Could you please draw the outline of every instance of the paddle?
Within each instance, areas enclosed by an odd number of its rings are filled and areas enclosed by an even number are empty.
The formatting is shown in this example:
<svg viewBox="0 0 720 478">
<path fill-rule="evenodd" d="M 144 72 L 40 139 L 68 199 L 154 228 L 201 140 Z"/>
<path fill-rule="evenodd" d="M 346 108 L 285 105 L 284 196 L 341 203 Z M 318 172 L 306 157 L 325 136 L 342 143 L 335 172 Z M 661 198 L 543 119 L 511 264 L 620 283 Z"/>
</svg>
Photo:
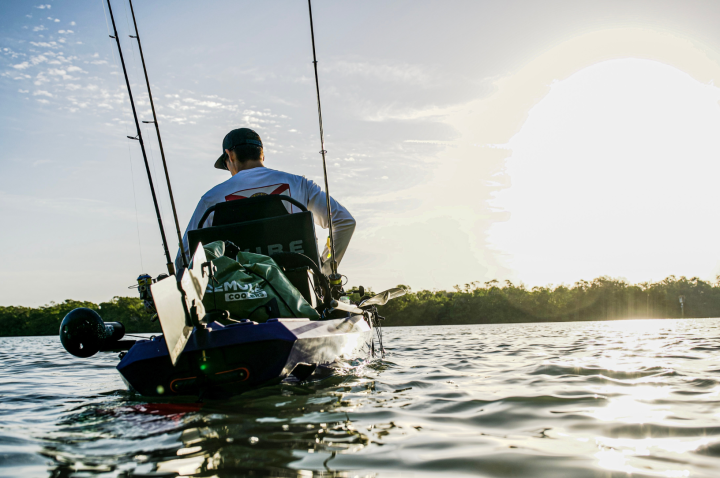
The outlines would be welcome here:
<svg viewBox="0 0 720 478">
<path fill-rule="evenodd" d="M 406 290 L 401 288 L 393 288 L 382 292 L 372 297 L 361 302 L 358 306 L 363 308 L 374 305 L 385 305 L 389 300 L 400 297 L 406 294 Z"/>
</svg>

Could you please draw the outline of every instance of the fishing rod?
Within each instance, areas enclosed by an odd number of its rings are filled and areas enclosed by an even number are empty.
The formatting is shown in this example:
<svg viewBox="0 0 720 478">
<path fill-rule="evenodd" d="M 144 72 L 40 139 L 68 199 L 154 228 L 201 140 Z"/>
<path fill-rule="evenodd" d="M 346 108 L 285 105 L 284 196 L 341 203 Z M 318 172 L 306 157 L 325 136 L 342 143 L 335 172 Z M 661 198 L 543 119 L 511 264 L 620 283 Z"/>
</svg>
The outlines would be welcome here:
<svg viewBox="0 0 720 478">
<path fill-rule="evenodd" d="M 324 142 L 324 136 L 321 107 L 316 54 L 315 47 L 313 23 L 312 15 L 311 0 L 308 0 L 313 58 L 313 62 L 315 78 L 317 98 L 320 134 L 321 148 L 320 152 L 322 156 L 326 198 L 327 215 L 329 227 L 329 236 L 331 260 L 331 270 L 330 281 L 333 286 L 339 286 L 341 283 L 341 276 L 337 274 L 337 263 L 335 254 L 332 217 L 326 163 L 326 152 Z"/>
<path fill-rule="evenodd" d="M 146 82 L 153 117 L 153 121 L 141 121 L 144 123 L 153 123 L 155 127 L 164 170 L 167 185 L 175 224 L 183 266 L 184 268 L 188 269 L 188 263 L 182 240 L 182 235 L 177 215 L 176 208 L 163 147 L 157 118 L 154 106 L 154 103 L 144 57 L 133 7 L 132 0 L 129 1 L 135 31 L 135 35 L 128 35 L 137 40 L 142 65 Z"/>
<path fill-rule="evenodd" d="M 148 179 L 162 240 L 164 251 L 167 261 L 167 270 L 170 275 L 175 275 L 174 263 L 171 259 L 167 244 L 164 228 L 155 191 L 151 173 L 143 140 L 133 97 L 129 81 L 116 26 L 110 2 L 110 0 L 107 0 L 107 3 L 113 27 L 114 35 L 109 36 L 115 39 L 117 46 L 127 88 L 131 105 L 137 133 L 137 137 L 127 136 L 130 139 L 137 140 L 140 144 Z"/>
</svg>

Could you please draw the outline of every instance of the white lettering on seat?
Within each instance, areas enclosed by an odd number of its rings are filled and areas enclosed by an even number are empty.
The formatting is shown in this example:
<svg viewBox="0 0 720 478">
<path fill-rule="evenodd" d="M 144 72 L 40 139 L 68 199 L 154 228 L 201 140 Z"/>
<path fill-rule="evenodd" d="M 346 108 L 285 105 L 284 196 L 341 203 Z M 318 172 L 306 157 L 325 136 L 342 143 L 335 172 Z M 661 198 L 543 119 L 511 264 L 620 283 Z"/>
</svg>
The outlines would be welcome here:
<svg viewBox="0 0 720 478">
<path fill-rule="evenodd" d="M 301 240 L 298 240 L 290 242 L 289 247 L 291 252 L 298 253 L 304 253 L 304 250 L 302 246 L 303 241 Z"/>
</svg>

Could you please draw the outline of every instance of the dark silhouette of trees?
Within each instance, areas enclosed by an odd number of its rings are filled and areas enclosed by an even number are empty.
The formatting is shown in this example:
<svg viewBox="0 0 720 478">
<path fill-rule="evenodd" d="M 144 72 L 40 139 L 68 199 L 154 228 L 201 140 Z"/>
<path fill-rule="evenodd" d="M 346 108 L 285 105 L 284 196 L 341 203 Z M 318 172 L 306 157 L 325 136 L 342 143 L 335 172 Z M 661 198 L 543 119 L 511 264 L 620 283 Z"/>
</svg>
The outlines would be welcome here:
<svg viewBox="0 0 720 478">
<path fill-rule="evenodd" d="M 629 319 L 634 318 L 720 317 L 720 278 L 713 284 L 694 278 L 670 276 L 662 281 L 655 283 L 630 284 L 623 280 L 601 277 L 591 281 L 579 281 L 572 286 L 542 287 L 527 288 L 523 285 L 516 285 L 509 281 L 501 284 L 497 281 L 490 281 L 481 285 L 477 283 L 455 286 L 454 291 L 424 291 L 412 292 L 408 286 L 399 285 L 409 291 L 407 295 L 393 300 L 381 308 L 380 313 L 388 318 L 384 325 L 423 325 L 578 321 Z M 684 297 L 684 311 L 680 308 L 680 296 Z"/>
<path fill-rule="evenodd" d="M 453 291 L 412 291 L 409 286 L 399 285 L 409 291 L 405 296 L 395 299 L 379 309 L 381 314 L 387 318 L 383 325 L 388 326 L 583 321 L 640 318 L 679 318 L 683 316 L 689 318 L 720 317 L 720 276 L 712 283 L 693 278 L 671 276 L 657 283 L 630 284 L 623 280 L 601 277 L 591 281 L 579 281 L 572 286 L 542 287 L 529 288 L 506 281 L 502 283 L 495 280 L 481 284 L 477 282 L 455 286 Z M 43 335 L 57 335 L 62 318 L 71 310 L 78 307 L 87 307 L 96 310 L 105 321 L 121 321 L 129 332 L 161 332 L 159 321 L 151 321 L 152 315 L 146 312 L 139 298 L 116 297 L 100 304 L 70 300 L 57 304 L 53 303 L 37 308 L 9 306 L 0 308 L 0 336 Z M 354 301 L 360 301 L 356 288 L 349 291 Z M 684 297 L 684 312 L 680 306 L 679 299 Z"/>
<path fill-rule="evenodd" d="M 97 311 L 106 322 L 119 321 L 124 324 L 128 333 L 136 332 L 161 332 L 159 321 L 151 322 L 152 314 L 147 313 L 141 300 L 137 298 L 121 297 L 115 297 L 109 302 L 104 302 L 98 305 L 90 302 L 67 300 L 58 304 L 54 303 L 36 308 L 12 306 L 8 307 L 0 307 L 0 336 L 16 336 L 57 335 L 62 320 L 67 313 L 76 308 L 83 307 L 90 308 Z"/>
</svg>

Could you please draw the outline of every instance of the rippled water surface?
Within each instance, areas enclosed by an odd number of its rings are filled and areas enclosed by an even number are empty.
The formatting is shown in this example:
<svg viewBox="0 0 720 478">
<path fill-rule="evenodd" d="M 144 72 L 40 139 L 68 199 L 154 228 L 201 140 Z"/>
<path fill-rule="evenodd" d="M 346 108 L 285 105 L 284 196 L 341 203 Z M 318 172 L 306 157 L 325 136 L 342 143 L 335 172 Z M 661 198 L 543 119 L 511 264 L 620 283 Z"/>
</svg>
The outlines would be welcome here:
<svg viewBox="0 0 720 478">
<path fill-rule="evenodd" d="M 56 337 L 0 338 L 0 476 L 375 476 L 468 475 L 494 477 L 677 477 L 720 477 L 720 319 L 702 319 L 398 328 L 385 328 L 386 359 L 368 363 L 349 363 L 340 374 L 321 380 L 269 387 L 222 402 L 153 403 L 127 393 L 115 368 L 116 354 L 102 354 L 86 360 L 66 355 Z"/>
</svg>

